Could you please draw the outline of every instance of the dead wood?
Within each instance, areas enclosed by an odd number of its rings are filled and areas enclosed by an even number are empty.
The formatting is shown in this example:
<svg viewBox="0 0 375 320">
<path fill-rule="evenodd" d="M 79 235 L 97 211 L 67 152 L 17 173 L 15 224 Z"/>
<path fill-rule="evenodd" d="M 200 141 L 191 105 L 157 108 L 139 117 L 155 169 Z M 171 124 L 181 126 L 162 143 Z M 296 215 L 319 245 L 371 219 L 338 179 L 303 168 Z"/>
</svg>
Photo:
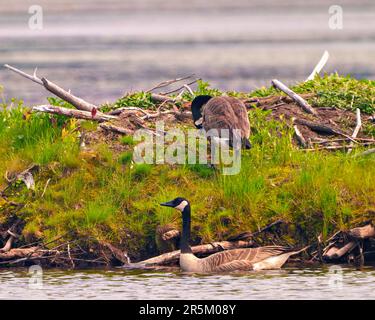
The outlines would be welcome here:
<svg viewBox="0 0 375 320">
<path fill-rule="evenodd" d="M 107 131 L 111 131 L 118 134 L 130 135 L 133 134 L 133 131 L 129 129 L 121 127 L 106 123 L 103 123 L 98 126 L 101 128 Z"/>
<path fill-rule="evenodd" d="M 272 79 L 272 85 L 276 88 L 284 92 L 285 93 L 295 101 L 305 112 L 310 114 L 317 115 L 317 114 L 316 110 L 311 107 L 305 99 L 304 99 L 285 85 L 275 78 L 273 81 Z"/>
<path fill-rule="evenodd" d="M 361 113 L 359 108 L 357 108 L 356 111 L 356 126 L 353 133 L 351 137 L 354 139 L 356 138 L 359 132 L 362 125 L 361 117 Z M 348 154 L 351 153 L 352 149 L 353 148 L 350 148 L 349 148 L 347 152 Z M 352 147 L 353 146 L 353 142 L 351 142 L 350 145 L 350 147 Z"/>
<path fill-rule="evenodd" d="M 223 241 L 221 242 L 214 242 L 210 244 L 205 244 L 192 247 L 192 252 L 196 255 L 206 255 L 218 252 L 224 250 L 228 250 L 232 249 L 241 248 L 251 247 L 254 243 L 251 241 L 238 241 L 234 242 L 228 241 Z M 163 265 L 177 263 L 179 259 L 180 255 L 180 249 L 172 252 L 166 253 L 159 256 L 142 261 L 133 265 L 137 266 L 141 266 L 140 267 L 144 266 L 157 264 L 158 265 Z"/>
<path fill-rule="evenodd" d="M 323 55 L 318 63 L 315 67 L 311 74 L 309 76 L 306 80 L 306 81 L 313 80 L 317 74 L 319 74 L 324 67 L 327 62 L 329 58 L 329 54 L 328 51 L 325 51 L 323 54 Z"/>
<path fill-rule="evenodd" d="M 323 256 L 323 258 L 330 260 L 337 259 L 341 258 L 343 256 L 351 251 L 357 246 L 357 242 L 355 241 L 351 241 L 344 245 L 343 247 L 339 248 L 335 246 L 333 246 L 327 250 Z"/>
<path fill-rule="evenodd" d="M 369 224 L 362 227 L 357 227 L 352 229 L 348 231 L 348 235 L 349 235 L 352 237 L 360 239 L 373 238 L 375 237 L 375 229 L 373 225 L 371 224 Z"/>
<path fill-rule="evenodd" d="M 54 83 L 45 78 L 38 78 L 36 75 L 36 69 L 33 75 L 28 74 L 12 66 L 5 64 L 4 67 L 36 83 L 45 87 L 49 91 L 65 101 L 71 104 L 79 110 L 87 111 L 91 112 L 94 109 L 98 109 L 97 106 L 86 101 L 73 95 L 69 92 L 63 89 Z"/>
<path fill-rule="evenodd" d="M 71 109 L 66 108 L 62 107 L 58 107 L 50 105 L 42 105 L 38 106 L 34 106 L 32 109 L 33 111 L 54 114 L 62 115 L 79 119 L 98 121 L 100 122 L 103 121 L 108 121 L 113 119 L 117 119 L 117 117 L 115 116 L 100 113 L 96 113 L 94 116 L 91 112 Z"/>
<path fill-rule="evenodd" d="M 305 138 L 304 137 L 296 124 L 293 125 L 294 131 L 294 133 L 297 140 L 301 147 L 305 148 L 307 147 L 307 143 Z"/>
</svg>

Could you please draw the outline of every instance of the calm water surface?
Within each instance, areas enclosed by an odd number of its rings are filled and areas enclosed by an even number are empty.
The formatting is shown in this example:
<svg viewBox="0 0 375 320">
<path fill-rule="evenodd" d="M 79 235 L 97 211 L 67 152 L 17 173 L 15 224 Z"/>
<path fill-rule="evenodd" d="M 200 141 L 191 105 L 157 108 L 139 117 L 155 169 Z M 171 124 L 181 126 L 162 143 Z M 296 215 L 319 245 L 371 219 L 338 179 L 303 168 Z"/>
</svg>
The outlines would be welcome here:
<svg viewBox="0 0 375 320">
<path fill-rule="evenodd" d="M 184 274 L 178 271 L 166 272 L 125 270 L 121 269 L 111 270 L 70 271 L 54 270 L 45 270 L 43 274 L 43 288 L 33 288 L 30 284 L 30 275 L 27 269 L 9 270 L 0 270 L 0 299 L 326 299 L 375 299 L 375 268 L 367 268 L 360 271 L 350 268 L 335 266 L 316 269 L 298 269 L 288 268 L 280 270 L 254 273 L 203 275 Z"/>
</svg>

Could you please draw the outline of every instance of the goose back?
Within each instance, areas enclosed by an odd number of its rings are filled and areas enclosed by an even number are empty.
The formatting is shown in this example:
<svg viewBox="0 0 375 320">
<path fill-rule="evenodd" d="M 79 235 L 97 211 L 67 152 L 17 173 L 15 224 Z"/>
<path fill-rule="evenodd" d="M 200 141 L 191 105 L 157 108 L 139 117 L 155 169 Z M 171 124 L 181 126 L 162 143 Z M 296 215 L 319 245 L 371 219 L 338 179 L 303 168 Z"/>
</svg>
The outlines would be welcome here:
<svg viewBox="0 0 375 320">
<path fill-rule="evenodd" d="M 221 97 L 215 97 L 209 100 L 204 106 L 202 112 L 203 116 L 203 120 L 202 124 L 204 129 L 208 131 L 211 129 L 227 129 L 230 131 L 234 129 L 239 129 L 241 133 L 241 138 L 245 138 L 248 139 L 250 135 L 250 125 L 247 113 L 246 107 L 243 102 L 238 99 L 231 97 L 227 97 L 223 96 Z"/>
</svg>

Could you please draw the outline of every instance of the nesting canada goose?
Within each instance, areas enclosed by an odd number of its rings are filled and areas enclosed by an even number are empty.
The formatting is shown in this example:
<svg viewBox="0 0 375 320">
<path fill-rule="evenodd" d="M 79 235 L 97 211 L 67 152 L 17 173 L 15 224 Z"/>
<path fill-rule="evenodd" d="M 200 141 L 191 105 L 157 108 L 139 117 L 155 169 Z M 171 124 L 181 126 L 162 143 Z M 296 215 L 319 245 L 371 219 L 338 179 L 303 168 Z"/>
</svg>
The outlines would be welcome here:
<svg viewBox="0 0 375 320">
<path fill-rule="evenodd" d="M 255 270 L 276 269 L 281 268 L 283 264 L 287 261 L 289 257 L 302 251 L 303 250 L 291 252 L 289 248 L 278 246 L 269 246 L 254 248 L 245 248 L 228 250 L 216 253 L 201 259 L 194 255 L 189 244 L 191 228 L 191 210 L 189 201 L 180 197 L 168 202 L 161 203 L 162 206 L 166 206 L 174 208 L 182 212 L 182 233 L 180 243 L 180 266 L 183 271 L 190 272 L 196 272 L 200 273 L 245 270 Z"/>
<path fill-rule="evenodd" d="M 208 95 L 200 95 L 194 99 L 191 105 L 193 119 L 195 126 L 199 129 L 203 128 L 207 132 L 212 129 L 218 130 L 220 135 L 220 130 L 225 129 L 229 130 L 229 135 L 230 145 L 233 141 L 233 130 L 237 128 L 240 132 L 240 136 L 243 148 L 251 149 L 251 145 L 249 140 L 250 132 L 250 125 L 245 104 L 237 98 L 224 96 L 218 97 L 212 97 Z"/>
</svg>

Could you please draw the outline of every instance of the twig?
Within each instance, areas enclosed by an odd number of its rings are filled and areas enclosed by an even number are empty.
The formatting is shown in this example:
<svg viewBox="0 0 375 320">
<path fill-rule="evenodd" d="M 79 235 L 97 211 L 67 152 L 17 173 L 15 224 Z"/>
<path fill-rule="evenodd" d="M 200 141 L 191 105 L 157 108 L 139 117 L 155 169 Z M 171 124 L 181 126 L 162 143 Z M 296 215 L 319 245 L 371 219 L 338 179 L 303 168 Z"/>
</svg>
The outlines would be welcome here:
<svg viewBox="0 0 375 320">
<path fill-rule="evenodd" d="M 168 86 L 174 83 L 182 81 L 190 78 L 194 76 L 194 74 L 191 74 L 191 75 L 174 79 L 161 82 L 155 86 L 150 89 L 144 92 L 148 93 L 154 90 Z"/>
<path fill-rule="evenodd" d="M 161 94 L 168 95 L 172 93 L 174 93 L 183 89 L 186 85 L 188 86 L 192 85 L 198 81 L 202 79 L 200 78 L 196 79 L 195 80 L 188 83 L 180 87 L 173 90 L 166 92 L 164 92 Z M 192 95 L 194 95 L 193 93 Z"/>
<path fill-rule="evenodd" d="M 298 124 L 294 124 L 294 118 L 292 119 L 293 123 L 293 126 L 296 138 L 300 145 L 304 148 L 308 147 L 307 146 L 307 145 L 306 141 L 304 137 L 300 131 L 297 125 Z"/>
<path fill-rule="evenodd" d="M 70 251 L 70 244 L 69 243 L 67 244 L 68 256 L 71 262 L 73 270 L 75 267 L 75 265 L 73 260 L 72 259 Z"/>
<path fill-rule="evenodd" d="M 317 74 L 321 73 L 320 72 L 323 68 L 327 62 L 329 58 L 329 54 L 326 50 L 318 63 L 315 67 L 311 74 L 309 76 L 306 80 L 306 81 L 313 80 Z"/>
<path fill-rule="evenodd" d="M 300 96 L 285 85 L 278 80 L 277 79 L 273 79 L 272 81 L 272 85 L 276 88 L 282 91 L 288 95 L 290 97 L 306 112 L 310 114 L 317 115 L 317 114 L 316 110 L 311 107 L 306 100 L 305 100 Z"/>
<path fill-rule="evenodd" d="M 361 113 L 359 108 L 357 108 L 356 111 L 356 126 L 352 135 L 352 137 L 354 140 L 357 136 L 359 132 L 362 125 L 361 117 Z M 347 152 L 348 154 L 351 153 L 353 144 L 351 141 L 350 146 Z"/>
<path fill-rule="evenodd" d="M 42 199 L 45 193 L 49 183 L 51 179 L 49 178 L 46 183 L 42 193 L 41 196 Z"/>
</svg>

